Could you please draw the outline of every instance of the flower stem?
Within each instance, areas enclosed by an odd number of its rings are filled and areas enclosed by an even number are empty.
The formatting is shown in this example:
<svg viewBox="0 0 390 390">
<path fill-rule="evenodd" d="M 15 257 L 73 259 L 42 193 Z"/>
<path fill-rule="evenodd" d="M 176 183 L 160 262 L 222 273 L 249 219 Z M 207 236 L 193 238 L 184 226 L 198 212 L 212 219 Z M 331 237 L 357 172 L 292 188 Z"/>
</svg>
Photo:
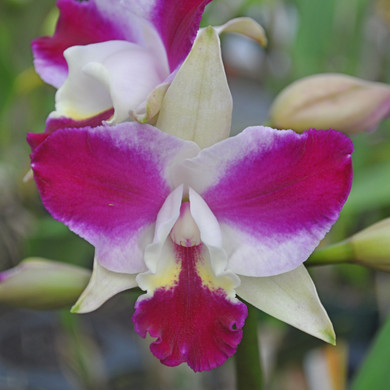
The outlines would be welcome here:
<svg viewBox="0 0 390 390">
<path fill-rule="evenodd" d="M 349 263 L 353 262 L 354 258 L 356 256 L 353 250 L 353 247 L 349 240 L 344 240 L 344 241 L 328 246 L 324 248 L 318 249 L 312 253 L 308 260 L 305 262 L 305 266 L 313 266 L 334 264 Z"/>
<path fill-rule="evenodd" d="M 246 302 L 248 309 L 248 315 L 243 330 L 243 337 L 235 355 L 236 377 L 236 386 L 237 390 L 263 390 L 264 388 L 262 368 L 260 360 L 257 323 L 258 313 L 257 309 Z"/>
</svg>

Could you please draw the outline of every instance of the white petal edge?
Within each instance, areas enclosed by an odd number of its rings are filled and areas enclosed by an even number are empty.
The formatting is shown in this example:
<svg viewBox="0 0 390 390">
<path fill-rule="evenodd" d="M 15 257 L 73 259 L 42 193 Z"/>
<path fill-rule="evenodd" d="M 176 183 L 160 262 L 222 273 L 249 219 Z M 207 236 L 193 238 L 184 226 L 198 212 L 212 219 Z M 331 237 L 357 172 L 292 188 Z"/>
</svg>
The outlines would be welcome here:
<svg viewBox="0 0 390 390">
<path fill-rule="evenodd" d="M 135 110 L 130 110 L 130 118 L 141 123 L 156 124 L 156 119 L 161 107 L 163 99 L 170 84 L 171 83 L 167 81 L 160 84 L 150 93 L 146 100 L 139 105 Z"/>
<path fill-rule="evenodd" d="M 145 101 L 151 92 L 158 85 L 167 77 L 169 70 L 161 65 L 164 61 L 156 57 L 154 53 L 149 50 L 139 46 L 134 46 L 113 54 L 107 58 L 101 63 L 90 63 L 82 69 L 83 71 L 105 85 L 110 94 L 114 110 L 114 116 L 108 123 L 119 123 L 129 119 L 131 111 Z"/>
<path fill-rule="evenodd" d="M 144 260 L 149 271 L 156 274 L 164 245 L 170 232 L 180 215 L 180 208 L 183 196 L 183 186 L 181 185 L 171 192 L 166 199 L 157 216 L 153 241 L 152 243 L 146 246 Z"/>
<path fill-rule="evenodd" d="M 107 270 L 106 268 L 100 265 L 98 260 L 95 257 L 92 275 L 88 285 L 70 311 L 76 313 L 87 313 L 97 309 L 110 298 L 119 293 L 125 290 L 137 287 L 136 274 L 132 274 L 118 273 Z"/>
<path fill-rule="evenodd" d="M 154 263 L 154 270 L 149 270 L 143 273 L 138 274 L 137 279 L 137 283 L 141 289 L 148 293 L 138 298 L 141 300 L 153 296 L 155 290 L 163 286 L 167 286 L 172 287 L 178 279 L 181 268 L 180 264 L 176 260 L 174 245 L 172 241 L 169 238 L 156 245 L 153 244 L 148 247 L 145 256 L 146 262 L 148 262 L 147 257 L 153 257 L 159 260 Z"/>
<path fill-rule="evenodd" d="M 219 224 L 216 218 L 206 203 L 200 195 L 195 191 L 191 188 L 189 188 L 189 194 L 191 214 L 195 221 L 201 233 L 201 241 L 208 246 L 222 247 L 222 234 L 220 229 Z"/>
<path fill-rule="evenodd" d="M 119 51 L 124 50 L 128 47 L 128 42 L 118 41 L 112 41 L 82 46 L 74 46 L 69 48 L 64 51 L 64 56 L 68 64 L 68 76 L 64 83 L 58 90 L 56 94 L 56 109 L 51 115 L 55 117 L 66 116 L 78 120 L 87 118 L 97 114 L 113 107 L 111 98 L 109 92 L 105 86 L 89 75 L 81 70 L 89 63 L 101 63 L 106 58 Z"/>
<path fill-rule="evenodd" d="M 303 331 L 331 344 L 335 344 L 336 338 L 332 324 L 325 310 L 320 301 L 314 284 L 309 274 L 304 266 L 300 266 L 294 270 L 287 273 L 269 277 L 246 277 L 240 276 L 241 284 L 236 290 L 237 294 L 246 301 L 262 311 Z"/>
<path fill-rule="evenodd" d="M 115 114 L 109 123 L 118 123 L 129 119 L 131 110 L 136 109 L 160 83 L 164 81 L 169 74 L 165 52 L 163 59 L 149 48 L 145 48 L 134 43 L 123 41 L 108 41 L 82 46 L 74 46 L 65 50 L 64 55 L 69 65 L 69 72 L 68 77 L 56 94 L 56 111 L 51 115 L 68 117 L 78 120 L 88 118 L 108 109 L 114 106 Z"/>
<path fill-rule="evenodd" d="M 199 194 L 191 188 L 189 188 L 189 194 L 191 214 L 199 229 L 202 243 L 205 244 L 209 251 L 211 266 L 216 276 L 220 276 L 227 270 L 227 256 L 225 251 L 222 246 L 222 235 L 219 223 L 207 204 Z"/>
<path fill-rule="evenodd" d="M 147 293 L 139 297 L 139 301 L 143 299 L 150 298 L 159 287 L 170 288 L 175 286 L 178 280 L 181 270 L 181 262 L 177 261 L 174 243 L 168 237 L 165 241 L 158 252 L 159 260 L 156 266 L 155 272 L 148 271 L 137 275 L 137 282 L 139 287 Z M 240 284 L 240 279 L 233 273 L 229 271 L 222 272 L 217 275 L 214 269 L 214 265 L 215 259 L 212 258 L 213 254 L 209 247 L 203 244 L 202 251 L 203 260 L 197 264 L 197 272 L 205 284 L 218 290 L 221 289 L 225 292 L 227 297 L 235 303 L 237 300 L 235 288 Z"/>
</svg>

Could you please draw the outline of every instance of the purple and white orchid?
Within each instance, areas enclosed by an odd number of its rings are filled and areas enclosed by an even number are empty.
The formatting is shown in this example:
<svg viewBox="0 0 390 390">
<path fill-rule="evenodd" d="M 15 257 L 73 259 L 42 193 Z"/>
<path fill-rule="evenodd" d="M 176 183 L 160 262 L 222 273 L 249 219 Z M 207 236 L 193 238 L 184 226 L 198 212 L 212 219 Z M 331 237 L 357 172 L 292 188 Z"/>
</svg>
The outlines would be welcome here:
<svg viewBox="0 0 390 390">
<path fill-rule="evenodd" d="M 60 11 L 60 15 L 54 36 L 38 38 L 32 43 L 36 70 L 45 81 L 58 88 L 56 111 L 52 117 L 68 117 L 76 122 L 88 120 L 88 124 L 97 124 L 103 120 L 114 116 L 116 123 L 129 117 L 130 109 L 134 109 L 146 99 L 148 95 L 170 75 L 186 57 L 196 35 L 203 10 L 209 0 L 170 1 L 168 5 L 165 0 L 145 2 L 139 1 L 115 1 L 92 0 L 80 2 L 75 0 L 60 0 L 56 3 Z M 59 127 L 61 123 L 54 122 L 47 125 Z"/>
<path fill-rule="evenodd" d="M 334 342 L 333 329 L 306 271 L 302 265 L 337 218 L 351 187 L 351 159 L 352 145 L 349 139 L 335 131 L 308 131 L 302 134 L 263 127 L 252 127 L 235 137 L 229 138 L 202 150 L 193 142 L 180 139 L 150 126 L 133 122 L 112 126 L 59 129 L 33 150 L 31 166 L 44 204 L 53 216 L 96 247 L 94 272 L 89 285 L 74 307 L 74 312 L 87 312 L 95 309 L 116 293 L 137 286 L 147 292 L 137 300 L 133 320 L 136 331 L 143 337 L 148 333 L 157 339 L 151 346 L 152 353 L 164 363 L 172 367 L 186 361 L 194 371 L 212 369 L 233 355 L 240 340 L 247 311 L 245 305 L 237 299 L 237 295 L 261 309 L 328 342 Z"/>
<path fill-rule="evenodd" d="M 183 1 L 165 8 L 165 2 L 107 2 L 96 0 L 85 3 L 68 0 L 60 0 L 61 15 L 55 36 L 35 41 L 36 66 L 46 80 L 60 87 L 57 96 L 57 111 L 49 119 L 46 134 L 29 134 L 28 140 L 33 150 L 31 165 L 44 205 L 52 215 L 95 247 L 94 269 L 90 282 L 72 309 L 79 313 L 95 310 L 116 293 L 138 286 L 147 293 L 137 299 L 133 321 L 137 332 L 144 338 L 148 332 L 155 339 L 150 349 L 165 365 L 173 366 L 186 362 L 195 371 L 213 369 L 234 354 L 241 339 L 247 309 L 238 296 L 262 310 L 325 341 L 334 342 L 334 331 L 309 275 L 302 264 L 335 222 L 350 190 L 352 173 L 351 160 L 352 145 L 349 139 L 334 130 L 322 131 L 310 130 L 302 134 L 263 127 L 252 127 L 235 137 L 226 139 L 230 130 L 232 102 L 221 59 L 218 32 L 241 30 L 259 40 L 264 36 L 260 27 L 247 20 L 229 23 L 217 29 L 207 28 L 199 33 L 188 57 L 184 60 L 195 35 L 201 13 L 207 1 Z M 173 71 L 175 76 L 168 90 L 166 85 L 157 111 L 145 105 L 146 118 L 154 118 L 157 128 L 150 125 L 125 121 L 141 100 L 149 99 L 146 92 L 172 76 Z M 88 28 L 80 25 L 75 38 L 69 38 L 69 26 L 78 25 L 81 16 L 90 22 Z M 89 89 L 98 98 L 91 102 L 85 92 Z M 65 46 L 70 48 L 65 51 L 69 72 L 62 56 Z M 151 83 L 143 83 L 139 70 Z M 160 24 L 171 17 L 174 24 Z M 96 36 L 94 26 L 102 26 Z"/>
<path fill-rule="evenodd" d="M 134 119 L 143 122 L 152 123 L 159 110 L 162 99 L 177 70 L 185 59 L 197 34 L 200 20 L 205 6 L 212 0 L 155 0 L 149 1 L 91 0 L 87 1 L 67 0 L 59 0 L 57 4 L 60 14 L 55 33 L 52 37 L 37 38 L 32 44 L 36 70 L 44 80 L 58 89 L 56 96 L 56 110 L 50 114 L 45 132 L 50 133 L 59 128 L 71 127 L 98 126 L 105 120 L 112 124 Z M 220 33 L 226 31 L 240 32 L 264 44 L 265 38 L 262 28 L 250 18 L 239 18 L 215 29 Z"/>
</svg>

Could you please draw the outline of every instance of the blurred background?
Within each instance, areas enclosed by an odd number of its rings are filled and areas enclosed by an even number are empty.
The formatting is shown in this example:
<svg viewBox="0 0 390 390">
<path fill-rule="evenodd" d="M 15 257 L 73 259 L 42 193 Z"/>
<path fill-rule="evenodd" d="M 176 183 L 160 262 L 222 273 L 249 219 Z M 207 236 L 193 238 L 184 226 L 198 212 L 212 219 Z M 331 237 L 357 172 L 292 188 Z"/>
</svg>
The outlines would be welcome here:
<svg viewBox="0 0 390 390">
<path fill-rule="evenodd" d="M 248 126 L 267 122 L 269 108 L 276 95 L 292 81 L 311 74 L 327 72 L 343 73 L 374 81 L 390 83 L 390 0 L 214 0 L 206 9 L 202 25 L 219 25 L 236 16 L 250 16 L 260 22 L 266 30 L 269 43 L 265 49 L 244 38 L 228 34 L 222 38 L 223 55 L 234 102 L 233 134 Z M 0 306 L 0 390 L 70 390 L 179 389 L 183 390 L 234 389 L 234 366 L 232 360 L 212 372 L 195 374 L 185 366 L 166 368 L 147 351 L 150 341 L 142 339 L 134 333 L 131 317 L 137 293 L 125 292 L 109 301 L 97 312 L 85 315 L 71 315 L 68 310 L 40 312 Z M 93 248 L 49 216 L 42 206 L 34 182 L 22 182 L 29 169 L 29 148 L 25 140 L 27 131 L 43 132 L 46 117 L 54 108 L 54 88 L 44 84 L 34 72 L 30 44 L 35 37 L 52 34 L 57 16 L 54 0 L 0 0 L 0 271 L 15 266 L 23 257 L 38 256 L 88 267 L 92 266 Z M 390 309 L 390 279 L 387 274 L 349 265 L 320 267 L 311 270 L 321 299 L 333 322 L 338 339 L 338 347 L 331 347 L 264 314 L 259 312 L 259 334 L 269 390 L 344 390 L 356 374 Z M 390 216 L 390 121 L 386 120 L 374 133 L 353 136 L 355 150 L 353 161 L 355 174 L 352 192 L 340 219 L 326 238 L 326 243 L 337 242 L 375 222 Z"/>
</svg>

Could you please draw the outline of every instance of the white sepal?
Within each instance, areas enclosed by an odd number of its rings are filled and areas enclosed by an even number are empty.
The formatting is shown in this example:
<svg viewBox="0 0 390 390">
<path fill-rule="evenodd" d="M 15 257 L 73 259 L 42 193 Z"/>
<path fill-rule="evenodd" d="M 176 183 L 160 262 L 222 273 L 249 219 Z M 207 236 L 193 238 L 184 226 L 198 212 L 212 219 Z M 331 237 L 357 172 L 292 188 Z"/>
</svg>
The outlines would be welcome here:
<svg viewBox="0 0 390 390">
<path fill-rule="evenodd" d="M 72 308 L 72 313 L 87 313 L 95 310 L 113 296 L 125 290 L 133 288 L 137 286 L 136 278 L 136 274 L 129 274 L 112 272 L 103 267 L 95 257 L 92 275 L 88 285 Z"/>
<path fill-rule="evenodd" d="M 237 294 L 246 301 L 261 310 L 303 331 L 329 343 L 335 344 L 335 334 L 330 320 L 325 310 L 320 301 L 313 282 L 305 267 L 303 265 L 290 272 L 270 277 L 248 277 L 240 276 L 241 284 L 236 290 Z"/>
<path fill-rule="evenodd" d="M 209 146 L 229 136 L 231 124 L 232 106 L 232 99 L 226 78 L 221 56 L 220 44 L 218 34 L 213 28 L 209 27 L 201 32 L 197 37 L 191 51 L 165 94 L 156 126 L 163 131 L 187 140 L 191 140 L 195 142 L 202 148 Z"/>
</svg>

